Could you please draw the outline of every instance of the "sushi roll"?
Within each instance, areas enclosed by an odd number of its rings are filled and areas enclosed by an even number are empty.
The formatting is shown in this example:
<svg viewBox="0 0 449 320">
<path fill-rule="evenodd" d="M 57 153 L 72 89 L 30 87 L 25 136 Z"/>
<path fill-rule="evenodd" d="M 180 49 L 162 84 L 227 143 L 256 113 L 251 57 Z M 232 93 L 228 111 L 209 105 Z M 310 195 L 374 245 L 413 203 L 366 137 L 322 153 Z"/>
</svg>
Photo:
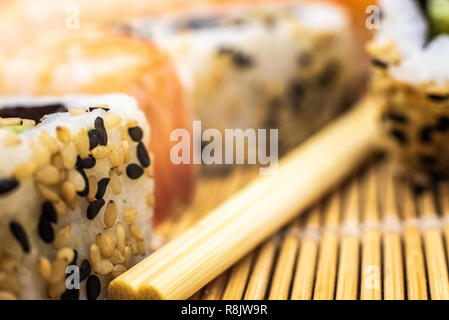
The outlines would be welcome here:
<svg viewBox="0 0 449 320">
<path fill-rule="evenodd" d="M 357 54 L 350 23 L 345 11 L 337 6 L 326 3 L 306 3 L 292 4 L 285 2 L 249 1 L 250 5 L 238 4 L 215 5 L 138 21 L 132 24 L 133 32 L 150 39 L 170 53 L 176 65 L 182 81 L 187 88 L 195 119 L 202 121 L 202 129 L 213 128 L 223 131 L 229 128 L 279 129 L 279 149 L 286 152 L 344 109 L 355 99 L 361 86 L 361 73 L 356 62 Z"/>
<path fill-rule="evenodd" d="M 148 41 L 131 37 L 102 29 L 84 27 L 80 30 L 56 31 L 48 31 L 37 38 L 30 38 L 16 46 L 10 46 L 0 51 L 0 95 L 57 95 L 74 93 L 103 94 L 122 92 L 133 96 L 149 122 L 154 136 L 149 146 L 156 158 L 155 164 L 156 199 L 155 218 L 156 222 L 168 217 L 175 208 L 185 205 L 191 198 L 194 185 L 194 167 L 188 164 L 173 164 L 170 160 L 170 151 L 175 142 L 170 141 L 170 135 L 174 129 L 182 128 L 190 132 L 192 126 L 190 110 L 186 102 L 185 95 L 169 56 Z"/>
<path fill-rule="evenodd" d="M 0 219 L 0 299 L 104 299 L 108 283 L 149 253 L 152 233 L 151 225 L 154 203 L 154 185 L 152 159 L 146 147 L 150 137 L 149 125 L 134 99 L 125 95 L 106 95 L 102 96 L 72 96 L 32 98 L 1 98 L 0 103 Z"/>
<path fill-rule="evenodd" d="M 380 100 L 382 111 L 381 125 L 384 136 L 384 144 L 395 163 L 399 173 L 411 177 L 416 183 L 425 185 L 435 179 L 447 178 L 449 173 L 449 59 L 449 1 L 440 1 L 394 0 L 396 1 L 380 1 L 382 15 L 381 26 L 368 48 L 372 57 L 373 71 L 372 91 Z"/>
</svg>

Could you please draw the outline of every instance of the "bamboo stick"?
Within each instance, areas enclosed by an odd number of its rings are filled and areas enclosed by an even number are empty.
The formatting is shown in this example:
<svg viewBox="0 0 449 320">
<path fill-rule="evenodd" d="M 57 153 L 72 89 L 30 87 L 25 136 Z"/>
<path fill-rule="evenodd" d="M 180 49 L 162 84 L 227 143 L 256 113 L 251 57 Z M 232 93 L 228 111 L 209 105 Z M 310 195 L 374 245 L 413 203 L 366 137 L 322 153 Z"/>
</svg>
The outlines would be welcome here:
<svg viewBox="0 0 449 320">
<path fill-rule="evenodd" d="M 419 198 L 421 216 L 423 231 L 424 246 L 426 254 L 426 259 L 428 271 L 428 277 L 431 299 L 434 300 L 445 300 L 449 299 L 449 284 L 447 266 L 440 226 L 435 207 L 434 199 L 431 193 L 426 193 Z"/>
<path fill-rule="evenodd" d="M 362 237 L 362 256 L 361 279 L 361 293 L 360 298 L 363 300 L 379 300 L 382 298 L 381 285 L 381 238 L 379 215 L 379 204 L 377 183 L 376 179 L 377 175 L 377 170 L 376 166 L 372 166 L 369 170 L 365 178 L 364 221 L 364 227 Z"/>
<path fill-rule="evenodd" d="M 251 252 L 232 268 L 231 272 L 227 286 L 223 295 L 223 300 L 241 300 L 243 297 L 249 275 L 250 274 L 251 266 L 253 260 L 254 252 Z"/>
<path fill-rule="evenodd" d="M 280 163 L 277 173 L 259 178 L 192 227 L 181 236 L 170 242 L 110 283 L 109 296 L 113 298 L 169 299 L 186 299 L 250 251 L 262 241 L 319 198 L 325 192 L 335 185 L 363 160 L 372 149 L 377 132 L 376 122 L 378 109 L 368 101 L 334 122 L 296 149 Z M 323 150 L 329 150 L 332 156 L 323 156 Z"/>
<path fill-rule="evenodd" d="M 310 300 L 312 297 L 313 286 L 319 241 L 319 237 L 320 215 L 321 211 L 319 206 L 316 206 L 309 215 L 302 237 L 293 285 L 291 297 L 292 300 Z M 275 290 L 280 294 L 281 290 Z"/>
<path fill-rule="evenodd" d="M 446 181 L 446 183 L 441 183 L 438 188 L 439 198 L 441 201 L 443 225 L 443 231 L 445 240 L 446 248 L 446 254 L 449 258 L 449 185 Z"/>
<path fill-rule="evenodd" d="M 271 287 L 269 295 L 269 300 L 287 300 L 289 296 L 289 292 L 293 276 L 294 267 L 299 243 L 299 223 L 297 219 L 289 228 L 286 232 L 280 251 L 271 283 Z"/>
<path fill-rule="evenodd" d="M 338 247 L 339 241 L 338 228 L 340 216 L 340 193 L 337 192 L 331 196 L 330 202 L 326 212 L 326 216 L 324 222 L 324 229 L 321 240 L 316 277 L 314 293 L 314 300 L 330 300 L 334 298 L 335 283 L 337 263 Z M 305 296 L 303 293 L 301 296 Z"/>
<path fill-rule="evenodd" d="M 387 171 L 385 187 L 386 190 L 384 194 L 384 222 L 383 246 L 384 276 L 384 300 L 402 300 L 405 298 L 404 287 L 404 277 L 401 242 L 401 230 L 397 208 L 395 183 L 390 170 L 385 170 Z"/>
<path fill-rule="evenodd" d="M 244 298 L 246 300 L 264 300 L 269 282 L 275 256 L 279 241 L 278 237 L 274 236 L 263 244 L 259 251 L 258 255 L 254 264 L 254 267 L 248 283 Z"/>
<path fill-rule="evenodd" d="M 338 300 L 353 300 L 357 299 L 358 287 L 359 265 L 359 200 L 358 183 L 357 179 L 353 179 L 346 195 L 346 205 L 344 211 L 344 218 L 342 228 L 342 234 L 340 248 L 340 255 L 338 271 L 336 298 Z"/>
<path fill-rule="evenodd" d="M 404 221 L 404 227 L 403 231 L 404 235 L 406 274 L 407 290 L 408 300 L 424 300 L 428 299 L 427 294 L 427 286 L 426 273 L 421 235 L 420 229 L 418 223 L 418 216 L 414 200 L 413 193 L 409 185 L 402 185 L 402 214 Z"/>
<path fill-rule="evenodd" d="M 207 284 L 204 290 L 202 299 L 205 300 L 219 300 L 221 299 L 225 289 L 229 275 L 228 276 L 228 272 L 224 272 L 211 282 Z"/>
</svg>

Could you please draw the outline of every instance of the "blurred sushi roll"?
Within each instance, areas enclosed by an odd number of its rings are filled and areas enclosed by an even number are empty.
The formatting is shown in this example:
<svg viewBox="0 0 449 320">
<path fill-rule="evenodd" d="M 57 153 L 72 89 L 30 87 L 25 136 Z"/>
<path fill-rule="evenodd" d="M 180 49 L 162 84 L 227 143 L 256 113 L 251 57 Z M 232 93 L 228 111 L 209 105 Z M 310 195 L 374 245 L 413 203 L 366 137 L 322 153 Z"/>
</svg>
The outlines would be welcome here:
<svg viewBox="0 0 449 320">
<path fill-rule="evenodd" d="M 382 13 L 381 27 L 368 47 L 372 59 L 374 72 L 373 77 L 372 90 L 380 99 L 383 110 L 382 123 L 385 145 L 391 154 L 401 172 L 412 177 L 417 183 L 426 184 L 433 179 L 447 178 L 449 171 L 449 59 L 449 1 L 439 1 L 396 0 L 380 2 Z"/>
<path fill-rule="evenodd" d="M 149 252 L 152 232 L 151 221 L 154 204 L 154 185 L 152 159 L 146 147 L 149 140 L 149 126 L 142 111 L 138 107 L 134 99 L 125 95 L 107 95 L 103 96 L 69 96 L 41 98 L 4 98 L 0 100 L 0 289 L 0 299 L 95 299 L 104 298 L 110 281 L 133 265 Z"/>
<path fill-rule="evenodd" d="M 132 26 L 134 32 L 149 38 L 172 55 L 183 83 L 187 88 L 194 112 L 195 119 L 201 120 L 203 128 L 215 128 L 221 130 L 228 128 L 279 128 L 279 149 L 285 151 L 296 145 L 318 128 L 344 110 L 357 95 L 362 82 L 350 23 L 345 11 L 337 6 L 327 3 L 306 3 L 295 4 L 258 1 L 251 5 L 237 4 L 222 6 L 218 5 L 136 22 Z"/>
<path fill-rule="evenodd" d="M 170 152 L 174 142 L 170 142 L 170 135 L 174 129 L 182 128 L 189 131 L 192 125 L 190 112 L 184 92 L 169 56 L 160 50 L 152 43 L 143 39 L 138 39 L 106 30 L 83 27 L 79 30 L 49 30 L 38 37 L 29 38 L 18 45 L 12 46 L 0 51 L 0 95 L 54 95 L 78 93 L 96 94 L 125 93 L 133 96 L 149 122 L 153 135 L 158 138 L 150 140 L 149 147 L 155 155 L 156 206 L 155 211 L 155 221 L 160 221 L 169 216 L 173 209 L 188 202 L 192 195 L 194 180 L 193 166 L 188 164 L 175 165 L 170 160 Z"/>
</svg>

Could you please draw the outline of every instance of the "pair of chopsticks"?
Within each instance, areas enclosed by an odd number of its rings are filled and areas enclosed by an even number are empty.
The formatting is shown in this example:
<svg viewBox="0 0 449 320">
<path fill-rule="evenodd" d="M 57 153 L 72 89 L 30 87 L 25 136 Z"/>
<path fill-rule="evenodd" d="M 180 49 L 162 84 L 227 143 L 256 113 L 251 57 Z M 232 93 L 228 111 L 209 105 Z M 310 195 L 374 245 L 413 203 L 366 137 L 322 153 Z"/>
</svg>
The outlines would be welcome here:
<svg viewBox="0 0 449 320">
<path fill-rule="evenodd" d="M 369 99 L 350 112 L 333 122 L 292 152 L 280 162 L 278 172 L 272 175 L 260 177 L 197 223 L 180 236 L 173 240 L 113 281 L 109 288 L 109 297 L 113 299 L 185 299 L 189 297 L 232 265 L 272 234 L 317 200 L 364 160 L 370 152 L 377 134 L 377 105 Z"/>
</svg>

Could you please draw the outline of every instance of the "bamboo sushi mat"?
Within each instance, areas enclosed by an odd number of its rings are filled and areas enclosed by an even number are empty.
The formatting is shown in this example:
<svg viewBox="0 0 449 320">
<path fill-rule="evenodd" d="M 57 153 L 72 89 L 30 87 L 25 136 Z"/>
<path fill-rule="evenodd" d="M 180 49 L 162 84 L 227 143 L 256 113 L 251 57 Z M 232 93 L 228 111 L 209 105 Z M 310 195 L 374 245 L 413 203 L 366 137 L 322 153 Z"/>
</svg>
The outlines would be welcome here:
<svg viewBox="0 0 449 320">
<path fill-rule="evenodd" d="M 228 299 L 232 300 L 285 299 L 305 300 L 318 299 L 449 299 L 449 288 L 447 259 L 449 247 L 449 185 L 442 184 L 432 191 L 426 191 L 416 195 L 407 184 L 394 181 L 385 161 L 376 161 L 360 171 L 318 203 L 241 260 L 194 295 L 191 299 Z M 158 232 L 170 239 L 177 236 L 227 198 L 244 186 L 256 176 L 256 171 L 237 170 L 226 177 L 218 178 L 203 177 L 199 186 L 195 200 L 189 209 L 173 221 L 159 226 Z"/>
</svg>

